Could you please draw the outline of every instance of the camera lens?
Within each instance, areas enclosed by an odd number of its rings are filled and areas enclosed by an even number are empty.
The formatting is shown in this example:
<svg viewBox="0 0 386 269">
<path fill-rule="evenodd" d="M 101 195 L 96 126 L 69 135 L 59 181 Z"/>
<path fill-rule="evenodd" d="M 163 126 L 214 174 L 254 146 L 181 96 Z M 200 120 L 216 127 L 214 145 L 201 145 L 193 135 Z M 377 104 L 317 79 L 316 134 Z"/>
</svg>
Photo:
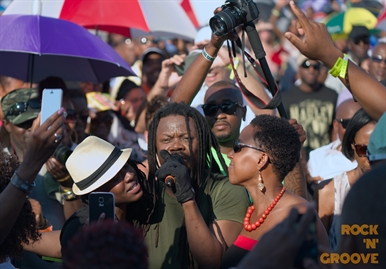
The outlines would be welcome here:
<svg viewBox="0 0 386 269">
<path fill-rule="evenodd" d="M 104 198 L 103 197 L 99 197 L 98 200 L 99 203 L 102 204 L 104 203 Z"/>
<path fill-rule="evenodd" d="M 55 151 L 53 155 L 53 157 L 59 161 L 60 163 L 64 165 L 68 158 L 72 153 L 72 150 L 69 148 L 65 146 L 61 145 L 59 145 L 57 149 Z"/>
<path fill-rule="evenodd" d="M 218 13 L 210 19 L 209 25 L 214 34 L 218 36 L 222 36 L 227 34 L 229 33 L 239 25 L 243 22 L 239 10 L 234 7 L 230 7 L 230 8 L 223 9 L 222 11 Z"/>
</svg>

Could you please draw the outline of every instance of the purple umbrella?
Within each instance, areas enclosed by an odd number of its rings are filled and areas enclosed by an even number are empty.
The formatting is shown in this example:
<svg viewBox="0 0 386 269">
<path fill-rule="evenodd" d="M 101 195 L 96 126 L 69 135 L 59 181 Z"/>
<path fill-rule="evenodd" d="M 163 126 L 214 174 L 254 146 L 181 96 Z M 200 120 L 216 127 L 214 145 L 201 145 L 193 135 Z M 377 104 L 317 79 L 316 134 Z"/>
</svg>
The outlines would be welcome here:
<svg viewBox="0 0 386 269">
<path fill-rule="evenodd" d="M 110 78 L 120 76 L 130 76 L 135 75 L 130 66 L 106 43 L 99 38 L 90 33 L 84 28 L 68 21 L 35 15 L 4 15 L 0 17 L 0 75 L 4 75 L 13 77 L 30 82 L 37 82 L 49 76 L 57 76 L 69 81 L 103 82 Z"/>
</svg>

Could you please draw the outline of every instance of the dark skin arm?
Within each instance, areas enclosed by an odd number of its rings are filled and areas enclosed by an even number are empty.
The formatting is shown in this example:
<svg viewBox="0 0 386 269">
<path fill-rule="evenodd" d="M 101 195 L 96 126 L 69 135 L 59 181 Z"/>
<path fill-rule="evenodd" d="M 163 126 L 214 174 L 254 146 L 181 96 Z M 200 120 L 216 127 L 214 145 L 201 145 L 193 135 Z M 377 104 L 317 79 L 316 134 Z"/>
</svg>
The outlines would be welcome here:
<svg viewBox="0 0 386 269">
<path fill-rule="evenodd" d="M 304 13 L 291 0 L 290 7 L 298 19 L 297 25 L 296 26 L 299 33 L 304 38 L 302 39 L 289 32 L 285 33 L 286 38 L 303 54 L 309 58 L 322 61 L 328 68 L 332 68 L 339 57 L 343 59 L 344 55 L 339 49 L 335 47 L 327 30 L 325 24 L 315 22 L 307 19 Z M 347 71 L 348 75 L 344 78 L 339 78 L 351 92 L 354 97 L 370 117 L 377 121 L 386 110 L 386 88 L 372 76 L 367 73 L 361 68 L 349 60 Z"/>
<path fill-rule="evenodd" d="M 64 123 L 64 117 L 62 116 L 64 109 L 60 109 L 58 113 L 53 114 L 43 125 L 39 126 L 40 120 L 40 115 L 34 122 L 32 126 L 31 135 L 27 143 L 26 153 L 17 171 L 18 176 L 23 180 L 31 184 L 33 183 L 39 171 L 46 161 L 53 153 L 58 145 L 55 141 L 54 133 L 61 134 L 63 133 L 62 127 Z M 11 182 L 8 185 L 0 195 L 0 203 L 1 207 L 0 214 L 0 244 L 1 244 L 14 224 L 25 201 L 27 194 L 14 186 Z"/>
</svg>

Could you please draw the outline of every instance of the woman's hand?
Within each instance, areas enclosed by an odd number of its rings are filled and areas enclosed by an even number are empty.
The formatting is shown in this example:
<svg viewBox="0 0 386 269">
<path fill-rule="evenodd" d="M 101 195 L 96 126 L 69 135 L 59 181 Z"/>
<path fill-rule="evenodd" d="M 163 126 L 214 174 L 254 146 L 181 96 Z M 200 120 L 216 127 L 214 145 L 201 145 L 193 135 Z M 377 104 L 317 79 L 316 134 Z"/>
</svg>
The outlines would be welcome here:
<svg viewBox="0 0 386 269">
<path fill-rule="evenodd" d="M 325 25 L 322 23 L 318 23 L 308 19 L 304 13 L 297 7 L 294 1 L 290 1 L 290 6 L 293 12 L 298 19 L 296 26 L 298 32 L 300 36 L 303 36 L 303 40 L 298 37 L 294 34 L 290 32 L 286 32 L 285 36 L 302 54 L 311 59 L 323 61 L 329 68 L 333 66 L 337 58 L 341 56 L 342 54 L 334 45 Z"/>
<path fill-rule="evenodd" d="M 64 109 L 62 107 L 58 112 L 49 117 L 41 126 L 40 123 L 41 114 L 35 119 L 31 128 L 31 133 L 27 141 L 27 146 L 26 153 L 18 170 L 18 174 L 22 179 L 30 181 L 36 177 L 36 175 L 45 162 L 50 158 L 60 143 L 63 136 L 65 119 L 63 116 Z"/>
<path fill-rule="evenodd" d="M 37 225 L 37 227 L 44 227 L 45 223 L 45 220 L 43 215 L 42 210 L 40 203 L 36 200 L 31 198 L 28 198 L 31 204 L 32 210 L 34 212 Z"/>
</svg>

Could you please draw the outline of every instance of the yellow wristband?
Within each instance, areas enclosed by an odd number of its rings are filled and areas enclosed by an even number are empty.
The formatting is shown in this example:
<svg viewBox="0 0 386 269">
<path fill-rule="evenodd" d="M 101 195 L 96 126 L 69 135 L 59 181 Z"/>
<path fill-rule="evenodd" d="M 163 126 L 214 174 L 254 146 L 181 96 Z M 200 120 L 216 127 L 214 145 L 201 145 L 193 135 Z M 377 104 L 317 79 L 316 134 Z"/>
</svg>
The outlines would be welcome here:
<svg viewBox="0 0 386 269">
<path fill-rule="evenodd" d="M 274 9 L 272 9 L 271 14 L 275 16 L 275 17 L 279 17 L 280 16 L 280 12 L 278 10 Z"/>
<path fill-rule="evenodd" d="M 348 57 L 345 53 L 343 59 L 339 57 L 334 65 L 329 72 L 333 77 L 338 77 L 345 78 L 346 72 L 347 72 L 348 62 Z"/>
</svg>

